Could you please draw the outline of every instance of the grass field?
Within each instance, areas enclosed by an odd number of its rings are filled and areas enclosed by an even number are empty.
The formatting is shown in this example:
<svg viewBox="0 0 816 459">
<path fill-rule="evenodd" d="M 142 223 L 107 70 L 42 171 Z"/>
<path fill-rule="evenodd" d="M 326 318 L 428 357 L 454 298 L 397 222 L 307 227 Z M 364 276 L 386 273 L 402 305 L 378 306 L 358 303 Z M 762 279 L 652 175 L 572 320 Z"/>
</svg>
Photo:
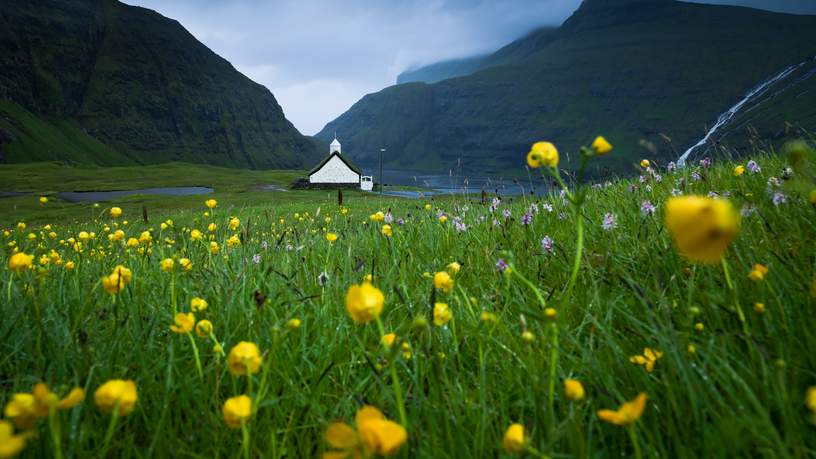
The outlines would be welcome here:
<svg viewBox="0 0 816 459">
<path fill-rule="evenodd" d="M 811 150 L 789 165 L 787 157 L 755 157 L 760 169 L 734 176 L 734 164 L 698 165 L 671 173 L 660 163 L 642 169 L 641 177 L 588 188 L 580 210 L 560 194 L 485 202 L 459 197 L 425 201 L 376 198 L 352 193 L 341 208 L 329 193 L 262 193 L 252 192 L 247 177 L 216 182 L 156 179 L 162 185 L 216 185 L 217 208 L 207 209 L 203 197 L 165 200 L 147 224 L 141 220 L 142 201 L 118 203 L 124 214 L 112 217 L 110 205 L 39 203 L 36 195 L 16 199 L 19 214 L 3 208 L 0 291 L 0 380 L 5 419 L 18 424 L 12 437 L 7 424 L 0 431 L 0 458 L 24 442 L 21 457 L 320 457 L 359 457 L 380 452 L 400 457 L 455 458 L 524 455 L 531 457 L 814 457 L 816 448 L 816 332 L 812 329 L 816 290 L 816 206 L 809 201 L 815 158 Z M 743 217 L 738 232 L 717 263 L 701 264 L 680 256 L 664 223 L 667 200 L 674 194 L 711 194 L 727 199 Z M 369 408 L 353 419 L 364 404 L 378 408 L 391 423 L 377 418 Z M 598 411 L 617 408 L 643 393 L 646 397 L 616 413 Z M 17 251 L 33 255 L 31 268 L 12 255 Z M 45 381 L 56 396 L 34 390 L 36 383 Z M 108 380 L 133 380 L 135 395 L 127 383 L 102 386 Z M 192 311 L 193 298 L 203 298 L 209 306 Z M 691 234 L 707 224 L 702 218 L 686 228 Z M 83 388 L 66 401 L 55 403 L 74 387 Z M 355 425 L 355 433 L 333 422 Z M 574 187 L 567 196 L 583 196 Z M 45 181 L 54 190 L 64 185 Z"/>
</svg>

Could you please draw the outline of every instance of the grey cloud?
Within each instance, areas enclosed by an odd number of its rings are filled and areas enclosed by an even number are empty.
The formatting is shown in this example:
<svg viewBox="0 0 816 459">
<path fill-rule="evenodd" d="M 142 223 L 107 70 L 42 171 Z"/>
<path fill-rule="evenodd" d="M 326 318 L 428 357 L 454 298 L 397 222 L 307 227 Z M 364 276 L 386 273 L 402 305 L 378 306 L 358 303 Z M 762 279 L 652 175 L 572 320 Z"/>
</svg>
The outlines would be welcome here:
<svg viewBox="0 0 816 459">
<path fill-rule="evenodd" d="M 130 4 L 147 7 L 179 21 L 197 38 L 248 76 L 269 88 L 275 95 L 290 120 L 305 134 L 313 134 L 367 93 L 374 92 L 393 83 L 400 72 L 411 66 L 492 51 L 538 26 L 560 24 L 580 4 L 580 0 L 220 0 L 125 0 Z M 740 4 L 798 13 L 816 13 L 816 2 L 809 0 L 710 0 L 706 3 Z"/>
</svg>

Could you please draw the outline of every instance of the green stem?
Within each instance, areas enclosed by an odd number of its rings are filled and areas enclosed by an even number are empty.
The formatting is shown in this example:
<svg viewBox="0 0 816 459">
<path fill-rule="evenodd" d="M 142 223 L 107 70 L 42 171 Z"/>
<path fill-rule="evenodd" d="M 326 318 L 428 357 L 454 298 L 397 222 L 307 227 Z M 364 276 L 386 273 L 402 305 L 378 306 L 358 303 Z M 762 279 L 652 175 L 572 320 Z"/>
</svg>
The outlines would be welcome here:
<svg viewBox="0 0 816 459">
<path fill-rule="evenodd" d="M 242 447 L 243 455 L 244 459 L 250 459 L 249 448 L 250 436 L 246 424 L 246 422 L 242 420 L 241 422 L 242 436 Z"/>
<path fill-rule="evenodd" d="M 61 444 L 61 433 L 58 413 L 55 406 L 51 406 L 49 409 L 49 428 L 51 435 L 53 446 L 54 459 L 63 459 L 63 454 Z"/>
<path fill-rule="evenodd" d="M 407 418 L 399 379 L 396 370 L 395 362 L 391 362 L 389 366 L 395 398 L 400 418 L 400 422 L 404 428 L 408 428 Z M 385 335 L 384 328 L 381 320 L 378 316 L 376 320 L 379 329 L 380 341 L 386 353 L 390 350 L 383 338 Z"/>
<path fill-rule="evenodd" d="M 635 454 L 635 459 L 642 459 L 642 455 L 635 428 L 634 423 L 627 428 L 631 442 L 632 442 Z"/>
<path fill-rule="evenodd" d="M 571 296 L 572 291 L 577 280 L 578 272 L 580 267 L 584 241 L 584 234 L 583 217 L 581 211 L 581 203 L 576 203 L 576 216 L 577 220 L 576 225 L 576 249 L 575 256 L 565 299 L 566 302 Z"/>
<path fill-rule="evenodd" d="M 114 407 L 113 411 L 111 415 L 111 419 L 104 439 L 102 448 L 99 457 L 103 458 L 107 457 L 107 451 L 111 440 L 115 430 L 119 415 L 119 401 L 117 401 Z"/>
<path fill-rule="evenodd" d="M 174 318 L 177 313 L 177 303 L 175 289 L 175 280 L 176 276 L 175 274 L 175 270 L 173 270 L 172 274 L 170 287 L 171 291 L 171 297 L 172 311 Z"/>
<path fill-rule="evenodd" d="M 558 329 L 557 324 L 554 320 L 550 325 L 552 338 L 550 354 L 550 362 L 548 386 L 548 409 L 551 420 L 550 429 L 554 428 L 555 424 L 554 402 L 555 384 L 557 368 L 558 352 Z"/>
<path fill-rule="evenodd" d="M 516 276 L 532 290 L 536 297 L 539 301 L 543 309 L 546 307 L 546 302 L 542 295 L 537 287 L 516 269 L 514 265 L 511 268 L 511 274 Z"/>
<path fill-rule="evenodd" d="M 11 295 L 12 285 L 14 277 L 13 273 L 9 274 L 9 278 L 7 286 L 7 304 L 11 304 Z"/>
<path fill-rule="evenodd" d="M 187 333 L 187 337 L 188 336 L 191 343 L 194 355 L 198 373 L 200 379 L 202 382 L 204 378 L 203 376 L 203 372 L 199 354 L 195 340 L 191 333 Z"/>
<path fill-rule="evenodd" d="M 737 291 L 732 281 L 727 261 L 724 256 L 720 258 L 727 286 L 730 291 L 731 291 L 735 307 L 737 311 L 739 319 L 742 325 L 743 330 L 746 335 L 746 340 L 749 336 L 748 325 L 743 311 L 740 304 Z"/>
</svg>

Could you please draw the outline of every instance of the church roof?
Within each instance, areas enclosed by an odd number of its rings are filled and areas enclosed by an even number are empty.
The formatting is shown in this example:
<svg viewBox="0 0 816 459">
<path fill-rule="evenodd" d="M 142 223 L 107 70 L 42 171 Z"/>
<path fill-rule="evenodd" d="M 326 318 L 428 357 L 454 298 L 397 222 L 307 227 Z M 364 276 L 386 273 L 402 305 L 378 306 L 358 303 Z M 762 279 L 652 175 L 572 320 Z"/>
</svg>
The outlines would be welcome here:
<svg viewBox="0 0 816 459">
<path fill-rule="evenodd" d="M 308 176 L 312 175 L 323 167 L 326 163 L 332 159 L 332 157 L 336 156 L 347 166 L 353 171 L 359 175 L 363 175 L 362 174 L 361 170 L 356 166 L 339 153 L 335 151 L 329 155 L 315 167 L 309 171 Z"/>
</svg>

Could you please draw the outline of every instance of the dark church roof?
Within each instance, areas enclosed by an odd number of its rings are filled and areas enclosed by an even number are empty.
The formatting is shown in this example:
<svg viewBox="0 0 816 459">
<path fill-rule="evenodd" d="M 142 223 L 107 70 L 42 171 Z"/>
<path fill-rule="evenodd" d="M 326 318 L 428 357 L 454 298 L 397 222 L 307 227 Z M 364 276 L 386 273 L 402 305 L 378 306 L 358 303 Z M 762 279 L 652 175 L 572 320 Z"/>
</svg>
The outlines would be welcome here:
<svg viewBox="0 0 816 459">
<path fill-rule="evenodd" d="M 322 168 L 332 157 L 336 156 L 353 171 L 359 175 L 363 175 L 360 169 L 340 154 L 338 151 L 333 152 L 311 170 L 309 171 L 308 176 L 312 175 Z"/>
</svg>

